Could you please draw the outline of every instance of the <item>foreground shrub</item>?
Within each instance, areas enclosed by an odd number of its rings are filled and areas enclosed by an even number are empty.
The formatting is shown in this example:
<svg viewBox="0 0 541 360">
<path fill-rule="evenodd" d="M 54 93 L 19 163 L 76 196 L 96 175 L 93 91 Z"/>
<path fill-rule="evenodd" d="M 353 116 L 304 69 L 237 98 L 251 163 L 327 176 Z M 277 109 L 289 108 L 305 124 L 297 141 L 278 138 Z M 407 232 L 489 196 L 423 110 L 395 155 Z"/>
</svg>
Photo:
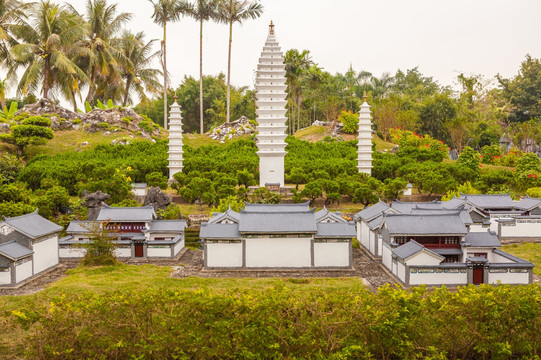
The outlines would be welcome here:
<svg viewBox="0 0 541 360">
<path fill-rule="evenodd" d="M 428 291 L 424 288 L 409 290 L 395 289 L 387 286 L 374 293 L 362 288 L 341 288 L 330 291 L 308 288 L 302 291 L 292 291 L 281 282 L 268 290 L 236 289 L 223 293 L 206 289 L 193 291 L 151 290 L 137 293 L 113 292 L 104 295 L 88 294 L 57 297 L 32 310 L 24 309 L 13 312 L 22 324 L 34 330 L 28 340 L 27 357 L 35 359 L 122 359 L 135 358 L 139 359 L 312 358 L 358 359 L 367 358 L 387 359 L 410 358 L 532 358 L 541 351 L 541 335 L 539 331 L 541 320 L 541 289 L 538 285 L 522 286 L 467 286 L 452 292 L 444 288 Z"/>
</svg>

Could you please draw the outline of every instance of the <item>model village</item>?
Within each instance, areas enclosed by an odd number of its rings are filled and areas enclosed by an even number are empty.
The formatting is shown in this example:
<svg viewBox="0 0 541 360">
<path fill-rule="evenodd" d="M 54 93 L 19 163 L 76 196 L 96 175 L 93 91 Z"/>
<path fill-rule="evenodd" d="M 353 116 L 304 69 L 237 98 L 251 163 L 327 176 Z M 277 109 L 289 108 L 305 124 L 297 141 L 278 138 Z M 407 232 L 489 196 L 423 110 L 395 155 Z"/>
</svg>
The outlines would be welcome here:
<svg viewBox="0 0 541 360">
<path fill-rule="evenodd" d="M 472 284 L 528 284 L 533 282 L 533 264 L 501 250 L 502 243 L 541 240 L 541 199 L 527 197 L 516 201 L 508 195 L 477 195 L 463 194 L 448 201 L 411 202 L 406 188 L 401 199 L 389 203 L 379 202 L 356 213 L 352 220 L 325 208 L 317 210 L 308 203 L 283 202 L 277 205 L 246 203 L 244 209 L 215 213 L 201 223 L 199 235 L 204 272 L 218 275 L 224 271 L 258 274 L 267 271 L 316 273 L 323 271 L 362 277 L 353 261 L 357 251 L 371 261 L 370 266 L 387 275 L 389 281 L 406 287 L 426 284 L 430 286 L 456 286 Z M 158 220 L 153 204 L 139 207 L 109 207 L 99 199 L 100 194 L 92 194 L 97 201 L 87 221 L 72 221 L 65 229 L 38 215 L 37 211 L 17 217 L 3 218 L 0 222 L 0 288 L 16 288 L 29 283 L 58 267 L 60 263 L 77 261 L 85 255 L 84 244 L 90 242 L 95 229 L 110 231 L 118 258 L 131 263 L 161 261 L 180 263 L 188 252 L 185 246 L 186 220 Z M 286 154 L 286 81 L 283 57 L 272 23 L 259 60 L 256 79 L 257 137 L 260 176 L 259 186 L 275 191 L 288 192 L 284 179 L 284 158 Z M 365 99 L 359 110 L 357 171 L 370 175 L 372 166 L 372 134 L 370 106 Z M 181 109 L 176 101 L 170 106 L 169 151 L 169 178 L 183 170 L 183 135 Z M 133 193 L 141 197 L 148 196 L 147 184 L 133 184 Z M 361 244 L 359 249 L 353 247 L 354 242 Z"/>
</svg>

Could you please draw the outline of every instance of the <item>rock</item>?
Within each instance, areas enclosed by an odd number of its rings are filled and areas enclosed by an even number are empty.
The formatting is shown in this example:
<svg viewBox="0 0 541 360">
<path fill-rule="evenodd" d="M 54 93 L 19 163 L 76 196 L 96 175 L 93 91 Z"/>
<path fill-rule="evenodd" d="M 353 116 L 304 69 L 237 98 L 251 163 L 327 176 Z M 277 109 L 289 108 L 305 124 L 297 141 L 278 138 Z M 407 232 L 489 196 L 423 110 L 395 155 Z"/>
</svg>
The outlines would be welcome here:
<svg viewBox="0 0 541 360">
<path fill-rule="evenodd" d="M 9 132 L 10 126 L 8 123 L 0 123 L 0 132 Z"/>
<path fill-rule="evenodd" d="M 109 131 L 107 131 L 102 134 L 105 136 L 109 135 L 112 133 Z"/>
<path fill-rule="evenodd" d="M 68 120 L 72 120 L 80 117 L 80 114 L 66 109 L 58 105 L 47 99 L 42 99 L 37 102 L 33 104 L 28 104 L 22 107 L 15 115 L 18 115 L 25 112 L 31 115 L 35 115 L 54 114 L 61 118 Z"/>
<path fill-rule="evenodd" d="M 82 191 L 82 196 L 85 201 L 83 205 L 88 208 L 88 216 L 87 220 L 92 221 L 96 220 L 100 210 L 102 206 L 106 206 L 105 200 L 109 199 L 110 195 L 103 192 L 99 190 L 94 193 L 90 193 L 86 190 Z"/>
<path fill-rule="evenodd" d="M 81 146 L 86 146 L 90 143 L 87 141 L 85 141 L 81 143 Z"/>
<path fill-rule="evenodd" d="M 144 201 L 144 205 L 153 205 L 155 211 L 167 208 L 171 202 L 170 198 L 158 187 L 151 187 L 148 192 L 147 196 L 146 196 Z"/>
<path fill-rule="evenodd" d="M 227 122 L 213 129 L 209 136 L 211 138 L 220 142 L 226 139 L 232 139 L 236 137 L 240 136 L 244 134 L 251 134 L 255 133 L 255 126 L 249 123 L 249 119 L 243 116 L 237 120 L 227 123 Z"/>
</svg>

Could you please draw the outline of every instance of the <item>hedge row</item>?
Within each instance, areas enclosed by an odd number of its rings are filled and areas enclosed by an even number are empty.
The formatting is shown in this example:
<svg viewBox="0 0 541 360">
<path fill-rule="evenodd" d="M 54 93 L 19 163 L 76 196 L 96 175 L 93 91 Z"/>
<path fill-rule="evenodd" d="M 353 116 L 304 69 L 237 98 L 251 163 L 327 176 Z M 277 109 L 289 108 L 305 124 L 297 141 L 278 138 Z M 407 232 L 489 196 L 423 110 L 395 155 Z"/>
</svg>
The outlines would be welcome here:
<svg viewBox="0 0 541 360">
<path fill-rule="evenodd" d="M 27 357 L 35 359 L 224 359 L 240 358 L 255 359 L 265 358 L 280 359 L 354 359 L 375 358 L 379 359 L 448 358 L 474 359 L 523 358 L 537 357 L 541 350 L 541 289 L 538 285 L 522 286 L 470 286 L 451 291 L 444 288 L 431 290 L 420 288 L 407 290 L 383 287 L 376 293 L 361 289 L 350 289 L 293 291 L 281 283 L 267 290 L 237 289 L 223 293 L 209 290 L 188 291 L 152 290 L 136 293 L 124 292 L 95 295 L 61 296 L 44 305 L 13 312 L 22 324 L 32 329 L 28 341 Z"/>
</svg>

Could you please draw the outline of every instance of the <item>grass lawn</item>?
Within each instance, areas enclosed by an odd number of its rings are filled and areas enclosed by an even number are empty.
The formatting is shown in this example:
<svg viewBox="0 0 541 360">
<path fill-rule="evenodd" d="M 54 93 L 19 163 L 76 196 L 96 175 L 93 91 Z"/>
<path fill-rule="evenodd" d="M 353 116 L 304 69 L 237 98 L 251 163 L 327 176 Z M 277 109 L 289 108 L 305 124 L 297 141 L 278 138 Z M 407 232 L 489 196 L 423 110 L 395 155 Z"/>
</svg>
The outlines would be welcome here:
<svg viewBox="0 0 541 360">
<path fill-rule="evenodd" d="M 504 245 L 502 248 L 503 250 L 528 261 L 532 262 L 535 266 L 533 271 L 537 275 L 541 276 L 541 243 L 524 243 L 520 244 L 516 244 Z"/>
</svg>

